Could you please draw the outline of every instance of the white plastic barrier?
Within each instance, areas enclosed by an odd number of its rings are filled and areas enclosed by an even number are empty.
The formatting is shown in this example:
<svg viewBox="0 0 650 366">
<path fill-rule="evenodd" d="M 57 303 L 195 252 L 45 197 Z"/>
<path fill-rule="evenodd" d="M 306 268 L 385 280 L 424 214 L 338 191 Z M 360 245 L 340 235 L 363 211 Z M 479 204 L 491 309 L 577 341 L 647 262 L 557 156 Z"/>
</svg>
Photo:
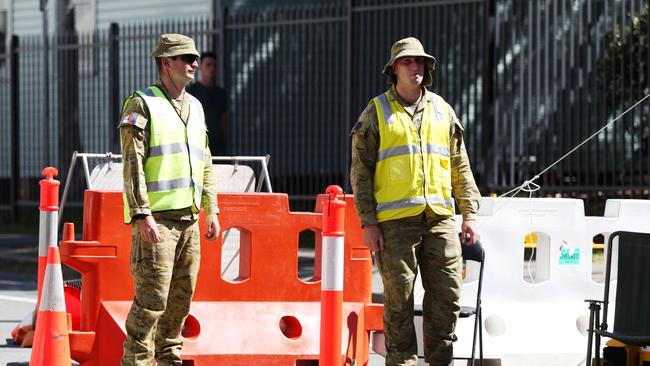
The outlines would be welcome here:
<svg viewBox="0 0 650 366">
<path fill-rule="evenodd" d="M 213 169 L 216 178 L 217 192 L 254 192 L 256 184 L 255 174 L 251 167 L 244 165 L 222 164 L 214 164 Z M 90 174 L 89 181 L 89 189 L 113 190 L 120 191 L 123 189 L 122 164 L 117 162 L 105 162 L 95 166 Z"/>
<path fill-rule="evenodd" d="M 501 359 L 503 365 L 521 365 L 524 359 L 527 365 L 577 365 L 584 362 L 587 340 L 585 333 L 588 321 L 588 306 L 584 299 L 602 299 L 604 286 L 592 279 L 592 242 L 595 235 L 605 234 L 606 243 L 610 233 L 619 230 L 650 232 L 650 200 L 607 200 L 604 217 L 584 217 L 583 200 L 540 198 L 483 198 L 477 224 L 479 233 L 486 253 L 482 299 L 483 305 L 484 353 L 487 358 Z M 456 356 L 470 353 L 474 318 L 459 320 L 456 332 L 459 339 L 454 346 Z M 470 267 L 463 285 L 462 306 L 475 306 L 478 267 Z M 537 250 L 533 273 L 534 283 L 527 282 L 528 266 L 524 258 L 524 239 L 530 233 L 537 233 Z M 415 304 L 422 303 L 423 291 L 418 277 L 415 293 Z M 375 337 L 375 347 L 381 352 L 381 340 Z M 422 349 L 421 331 L 418 330 L 420 353 Z M 460 232 L 461 217 L 457 217 L 457 228 Z M 416 326 L 421 327 L 421 319 L 416 319 Z"/>
</svg>

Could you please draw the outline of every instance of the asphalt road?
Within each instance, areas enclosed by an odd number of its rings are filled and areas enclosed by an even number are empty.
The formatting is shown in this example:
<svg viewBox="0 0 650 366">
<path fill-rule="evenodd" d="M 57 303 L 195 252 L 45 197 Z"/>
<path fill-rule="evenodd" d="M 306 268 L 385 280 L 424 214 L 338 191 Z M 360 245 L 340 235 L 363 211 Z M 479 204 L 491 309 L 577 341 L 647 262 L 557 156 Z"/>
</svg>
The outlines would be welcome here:
<svg viewBox="0 0 650 366">
<path fill-rule="evenodd" d="M 12 275 L 0 275 L 0 335 L 3 341 L 0 345 L 0 365 L 28 365 L 31 352 L 31 348 L 23 348 L 13 345 L 11 338 L 11 330 L 22 320 L 31 314 L 36 304 L 36 282 Z"/>
</svg>

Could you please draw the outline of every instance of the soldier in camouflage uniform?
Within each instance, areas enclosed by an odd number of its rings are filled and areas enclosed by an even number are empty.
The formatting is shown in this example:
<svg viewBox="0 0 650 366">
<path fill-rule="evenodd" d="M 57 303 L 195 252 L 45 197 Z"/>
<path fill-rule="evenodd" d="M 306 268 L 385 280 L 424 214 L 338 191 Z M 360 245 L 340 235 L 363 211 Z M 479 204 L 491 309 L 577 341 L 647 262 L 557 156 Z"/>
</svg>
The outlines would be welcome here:
<svg viewBox="0 0 650 366">
<path fill-rule="evenodd" d="M 202 204 L 206 212 L 207 231 L 205 238 L 215 240 L 220 232 L 215 180 L 211 168 L 212 162 L 206 134 L 204 117 L 200 102 L 184 91 L 185 85 L 193 79 L 199 54 L 191 38 L 176 34 L 165 34 L 160 37 L 158 44 L 152 55 L 156 61 L 160 77 L 156 84 L 135 93 L 125 101 L 119 126 L 122 146 L 124 186 L 125 222 L 132 223 L 132 236 L 130 265 L 135 287 L 134 300 L 126 321 L 126 336 L 122 365 L 153 365 L 154 356 L 158 365 L 181 365 L 180 351 L 182 347 L 181 330 L 189 309 L 195 287 L 200 261 L 200 236 L 198 222 L 199 208 Z"/>
<path fill-rule="evenodd" d="M 452 192 L 463 217 L 462 236 L 464 242 L 475 243 L 477 232 L 474 224 L 479 205 L 480 195 L 473 178 L 462 136 L 463 127 L 451 107 L 442 98 L 426 89 L 431 83 L 436 59 L 427 54 L 416 38 L 407 38 L 394 43 L 390 60 L 383 69 L 392 85 L 388 91 L 373 99 L 362 113 L 352 130 L 352 150 L 351 183 L 355 196 L 355 204 L 362 224 L 364 242 L 371 251 L 376 253 L 377 264 L 384 283 L 384 322 L 387 354 L 386 365 L 415 365 L 417 361 L 417 341 L 413 322 L 414 306 L 413 287 L 419 268 L 425 293 L 423 304 L 425 361 L 431 365 L 448 365 L 452 361 L 455 324 L 460 310 L 461 267 L 462 263 L 460 242 L 455 229 Z"/>
</svg>

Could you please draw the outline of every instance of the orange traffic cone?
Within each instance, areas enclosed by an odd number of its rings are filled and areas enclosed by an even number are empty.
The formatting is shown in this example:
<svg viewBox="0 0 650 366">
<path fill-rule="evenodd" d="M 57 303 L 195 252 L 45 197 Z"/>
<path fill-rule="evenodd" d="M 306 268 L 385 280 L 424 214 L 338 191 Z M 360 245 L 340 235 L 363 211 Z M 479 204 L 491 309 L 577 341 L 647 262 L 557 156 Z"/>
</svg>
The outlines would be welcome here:
<svg viewBox="0 0 650 366">
<path fill-rule="evenodd" d="M 47 264 L 39 306 L 38 318 L 30 361 L 30 365 L 56 366 L 63 365 L 71 365 L 68 324 L 65 305 L 62 274 L 59 251 L 57 246 L 50 246 L 48 250 Z"/>
</svg>

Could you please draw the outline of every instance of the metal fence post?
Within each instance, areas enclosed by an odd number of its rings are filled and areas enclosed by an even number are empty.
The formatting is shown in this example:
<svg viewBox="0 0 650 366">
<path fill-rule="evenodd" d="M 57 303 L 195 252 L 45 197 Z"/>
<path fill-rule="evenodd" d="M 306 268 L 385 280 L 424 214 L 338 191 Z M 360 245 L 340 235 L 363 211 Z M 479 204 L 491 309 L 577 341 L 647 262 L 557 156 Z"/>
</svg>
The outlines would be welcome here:
<svg viewBox="0 0 650 366">
<path fill-rule="evenodd" d="M 65 165 L 69 156 L 75 151 L 80 150 L 81 144 L 80 121 L 80 93 L 79 81 L 80 77 L 79 60 L 80 49 L 77 34 L 73 25 L 73 12 L 66 12 L 66 27 L 62 27 L 61 33 L 57 37 L 55 52 L 57 63 L 57 79 L 58 111 L 57 118 L 59 123 L 56 135 L 58 140 L 58 165 L 63 176 L 70 167 Z"/>
<path fill-rule="evenodd" d="M 229 90 L 228 86 L 228 82 L 226 79 L 226 73 L 225 71 L 227 67 L 225 54 L 226 50 L 226 21 L 227 11 L 226 7 L 222 6 L 214 12 L 219 15 L 218 23 L 219 39 L 217 54 L 217 58 L 218 62 L 217 67 L 218 76 L 217 85 L 219 85 L 223 88 L 228 92 Z"/>
<path fill-rule="evenodd" d="M 346 97 L 344 123 L 342 136 L 345 142 L 344 145 L 345 151 L 344 155 L 345 159 L 344 171 L 342 175 L 344 180 L 343 184 L 346 191 L 350 192 L 352 191 L 349 176 L 351 161 L 351 138 L 348 133 L 350 127 L 350 121 L 353 119 L 351 110 L 353 86 L 351 68 L 352 70 L 352 61 L 354 58 L 352 57 L 353 47 L 353 26 L 352 22 L 353 16 L 353 0 L 347 0 L 347 15 L 346 46 L 346 80 L 345 84 L 346 88 Z"/>
<path fill-rule="evenodd" d="M 110 140 L 108 146 L 113 151 L 117 151 L 119 147 L 118 135 L 116 127 L 119 121 L 121 109 L 120 93 L 119 86 L 120 88 L 119 39 L 119 27 L 117 23 L 111 23 L 109 31 L 109 59 L 108 68 L 109 116 L 108 126 L 109 132 L 108 136 Z"/>
<path fill-rule="evenodd" d="M 495 133 L 496 129 L 495 122 L 495 97 L 494 88 L 495 66 L 495 52 L 496 0 L 485 0 L 484 5 L 484 25 L 482 79 L 483 79 L 481 104 L 482 116 L 481 140 L 482 154 L 484 158 L 481 164 L 481 171 L 479 183 L 484 196 L 492 192 L 488 192 L 497 184 L 497 165 L 496 148 L 497 142 Z M 485 159 L 489 156 L 493 157 L 490 159 Z"/>
<path fill-rule="evenodd" d="M 50 97 L 51 93 L 50 86 L 50 80 L 51 76 L 50 67 L 50 52 L 51 52 L 48 20 L 47 1 L 41 1 L 40 9 L 42 13 L 42 34 L 43 56 L 43 73 L 42 77 L 43 87 L 43 94 L 42 106 L 43 110 L 42 117 L 43 145 L 43 160 L 46 165 L 52 165 L 51 157 L 51 139 L 50 102 Z"/>
<path fill-rule="evenodd" d="M 210 44 L 209 49 L 213 51 L 218 54 L 220 54 L 220 38 L 222 35 L 220 31 L 222 21 L 221 16 L 221 10 L 222 8 L 220 0 L 211 0 L 211 5 L 210 34 Z M 218 79 L 221 80 L 220 68 L 218 64 L 218 71 L 219 75 L 217 75 Z M 217 59 L 219 56 L 217 54 Z"/>
<path fill-rule="evenodd" d="M 19 36 L 13 35 L 10 42 L 10 76 L 11 120 L 11 167 L 10 192 L 11 218 L 12 222 L 16 222 L 18 218 L 18 204 L 20 172 L 20 139 L 19 108 L 20 104 L 19 99 L 20 95 L 19 88 L 20 83 L 19 76 Z"/>
</svg>

